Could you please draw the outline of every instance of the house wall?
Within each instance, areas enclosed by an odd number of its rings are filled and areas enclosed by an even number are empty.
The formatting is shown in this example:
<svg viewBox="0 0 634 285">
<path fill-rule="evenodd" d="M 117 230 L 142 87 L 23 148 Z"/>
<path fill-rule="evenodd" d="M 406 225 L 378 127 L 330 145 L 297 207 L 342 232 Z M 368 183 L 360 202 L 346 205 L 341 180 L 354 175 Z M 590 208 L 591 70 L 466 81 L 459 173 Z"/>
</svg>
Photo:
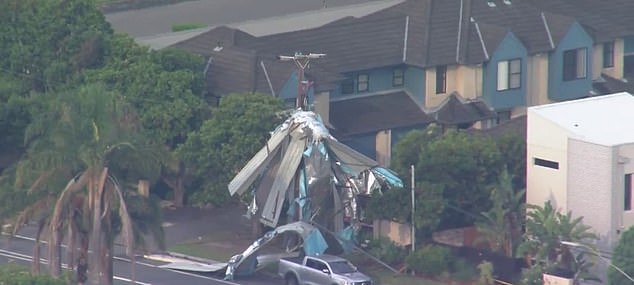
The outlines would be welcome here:
<svg viewBox="0 0 634 285">
<path fill-rule="evenodd" d="M 592 68 L 593 40 L 578 23 L 573 23 L 568 32 L 562 39 L 554 51 L 550 53 L 549 64 L 549 99 L 556 101 L 562 101 L 576 99 L 587 96 L 592 89 Z M 563 81 L 563 57 L 564 51 L 579 48 L 587 48 L 586 59 L 587 64 L 586 69 L 586 78 L 568 81 Z"/>
<path fill-rule="evenodd" d="M 615 78 L 619 79 L 623 77 L 624 51 L 624 39 L 616 39 L 614 42 L 614 66 L 607 68 L 603 68 L 603 43 L 594 45 L 593 52 L 593 71 L 592 76 L 594 80 L 600 77 L 602 72 Z"/>
<path fill-rule="evenodd" d="M 527 58 L 526 102 L 527 106 L 534 106 L 552 103 L 548 96 L 549 61 L 549 56 L 546 52 L 532 55 Z"/>
<path fill-rule="evenodd" d="M 293 72 L 289 77 L 285 84 L 282 87 L 277 95 L 281 99 L 290 104 L 295 105 L 295 101 L 297 97 L 298 91 L 298 72 Z M 308 105 L 313 104 L 315 99 L 314 88 L 310 87 L 307 93 L 308 99 Z"/>
<path fill-rule="evenodd" d="M 634 36 L 628 36 L 623 39 L 624 43 L 624 55 L 634 55 Z"/>
<path fill-rule="evenodd" d="M 508 109 L 513 107 L 526 105 L 527 75 L 527 51 L 521 42 L 512 33 L 509 32 L 491 55 L 490 59 L 486 64 L 484 68 L 483 93 L 483 99 L 487 104 L 495 109 Z M 521 59 L 521 79 L 520 88 L 497 91 L 498 71 L 498 62 L 517 58 Z"/>
<path fill-rule="evenodd" d="M 446 92 L 438 94 L 436 92 L 436 71 L 435 67 L 429 68 L 425 70 L 425 80 L 424 107 L 429 109 L 439 106 L 452 92 L 457 92 L 463 97 L 473 99 L 480 97 L 483 91 L 482 89 L 483 73 L 481 65 L 451 65 L 447 67 L 447 73 Z"/>
<path fill-rule="evenodd" d="M 342 142 L 355 150 L 372 159 L 376 159 L 376 133 L 370 133 L 364 134 L 354 136 L 345 140 L 341 140 Z"/>
<path fill-rule="evenodd" d="M 391 141 L 392 143 L 391 134 L 391 130 L 383 130 L 378 132 L 377 131 L 375 144 L 376 146 L 376 160 L 381 166 L 388 167 L 390 166 L 391 158 L 391 147 L 392 149 Z"/>
<path fill-rule="evenodd" d="M 567 178 L 568 182 L 567 189 L 567 210 L 571 211 L 574 217 L 583 217 L 583 223 L 591 227 L 600 238 L 600 244 L 606 247 L 615 241 L 618 224 L 618 213 L 622 213 L 623 198 L 617 199 L 613 196 L 619 196 L 614 183 L 615 174 L 614 151 L 612 147 L 594 144 L 571 138 L 568 142 L 568 173 Z"/>
<path fill-rule="evenodd" d="M 616 205 L 624 205 L 623 197 L 624 198 L 623 192 L 624 182 L 624 175 L 628 173 L 634 173 L 634 143 L 629 144 L 618 146 L 618 158 L 621 162 L 617 161 L 617 168 L 615 172 L 616 184 L 614 193 L 618 193 L 620 195 L 616 195 Z M 622 218 L 618 226 L 619 231 L 634 226 L 634 210 L 627 211 L 623 211 L 622 206 L 620 208 L 614 207 L 615 214 Z"/>
<path fill-rule="evenodd" d="M 358 95 L 359 94 L 366 94 L 383 91 L 390 90 L 404 89 L 410 92 L 413 97 L 422 103 L 424 95 L 425 85 L 425 75 L 423 69 L 415 67 L 402 65 L 390 66 L 369 70 L 346 73 L 344 76 L 353 79 L 354 92 L 351 94 L 343 94 L 342 91 L 341 84 L 331 92 L 331 98 L 335 99 Z M 361 92 L 357 91 L 358 83 L 357 79 L 359 74 L 368 74 L 369 82 L 369 86 L 368 91 Z M 403 86 L 393 86 L 393 71 L 398 68 L 403 69 L 404 73 Z"/>
<path fill-rule="evenodd" d="M 550 200 L 555 208 L 565 211 L 567 203 L 565 190 L 567 185 L 566 173 L 567 171 L 567 131 L 556 124 L 543 118 L 529 108 L 527 114 L 527 204 L 543 206 L 544 202 Z M 559 163 L 559 169 L 553 169 L 540 166 L 534 164 L 534 157 L 554 161 Z"/>
<path fill-rule="evenodd" d="M 424 104 L 426 79 L 425 78 L 426 74 L 424 69 L 410 66 L 405 69 L 404 84 L 404 88 L 412 95 L 416 102 L 420 104 L 420 105 Z"/>
<path fill-rule="evenodd" d="M 316 94 L 315 93 L 314 106 L 314 111 L 322 118 L 322 122 L 326 125 L 330 124 L 329 116 L 330 108 L 330 92 L 321 92 Z"/>
<path fill-rule="evenodd" d="M 425 100 L 424 107 L 428 109 L 436 107 L 440 105 L 448 96 L 452 91 L 450 90 L 455 90 L 456 74 L 455 70 L 458 68 L 455 66 L 447 66 L 446 91 L 448 92 L 442 93 L 436 93 L 436 70 L 434 67 L 425 69 L 425 73 L 426 85 L 425 92 Z"/>
</svg>

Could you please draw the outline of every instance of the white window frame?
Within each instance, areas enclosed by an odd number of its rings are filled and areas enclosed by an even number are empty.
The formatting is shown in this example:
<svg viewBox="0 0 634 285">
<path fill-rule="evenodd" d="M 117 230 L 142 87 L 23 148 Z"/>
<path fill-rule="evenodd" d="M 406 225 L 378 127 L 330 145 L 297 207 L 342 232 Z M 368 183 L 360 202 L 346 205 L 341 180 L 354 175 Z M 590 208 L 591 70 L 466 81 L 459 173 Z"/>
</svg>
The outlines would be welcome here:
<svg viewBox="0 0 634 285">
<path fill-rule="evenodd" d="M 369 75 L 367 74 L 359 74 L 357 77 L 357 92 L 368 92 L 369 90 Z"/>
<path fill-rule="evenodd" d="M 497 67 L 497 91 L 502 91 L 521 88 L 522 66 L 522 62 L 520 58 L 516 58 L 507 60 L 499 61 Z"/>
</svg>

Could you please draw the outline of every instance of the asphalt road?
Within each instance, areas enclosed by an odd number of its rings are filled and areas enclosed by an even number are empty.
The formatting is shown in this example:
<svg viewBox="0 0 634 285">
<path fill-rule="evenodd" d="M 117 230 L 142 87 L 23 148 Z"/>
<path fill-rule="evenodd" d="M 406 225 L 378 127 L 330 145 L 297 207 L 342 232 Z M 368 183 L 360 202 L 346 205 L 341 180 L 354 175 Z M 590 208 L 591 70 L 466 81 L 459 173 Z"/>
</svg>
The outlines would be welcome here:
<svg viewBox="0 0 634 285">
<path fill-rule="evenodd" d="M 163 33 L 170 32 L 173 24 L 184 23 L 204 23 L 210 26 L 235 23 L 251 20 L 273 17 L 323 8 L 323 0 L 198 0 L 196 1 L 188 1 L 176 4 L 136 10 L 132 10 L 107 14 L 106 18 L 116 31 L 130 34 L 135 37 L 148 36 Z M 327 6 L 332 7 L 355 4 L 379 0 L 326 0 Z"/>
<path fill-rule="evenodd" d="M 269 285 L 281 283 L 278 279 L 267 276 L 254 276 L 233 282 L 221 280 L 210 276 L 162 268 L 158 267 L 162 263 L 158 262 L 139 258 L 136 263 L 135 274 L 135 280 L 137 285 L 176 285 L 180 284 L 197 285 Z M 0 239 L 0 263 L 4 263 L 13 262 L 25 265 L 30 266 L 34 242 L 30 237 L 24 236 L 12 239 L 9 244 L 4 236 Z M 114 261 L 114 283 L 118 285 L 123 284 L 131 284 L 132 276 L 132 270 L 130 261 L 127 257 L 117 254 Z M 42 256 L 41 261 L 42 265 L 41 269 L 46 271 L 46 248 L 43 244 L 41 252 Z M 115 247 L 116 252 L 123 252 L 122 247 Z"/>
</svg>

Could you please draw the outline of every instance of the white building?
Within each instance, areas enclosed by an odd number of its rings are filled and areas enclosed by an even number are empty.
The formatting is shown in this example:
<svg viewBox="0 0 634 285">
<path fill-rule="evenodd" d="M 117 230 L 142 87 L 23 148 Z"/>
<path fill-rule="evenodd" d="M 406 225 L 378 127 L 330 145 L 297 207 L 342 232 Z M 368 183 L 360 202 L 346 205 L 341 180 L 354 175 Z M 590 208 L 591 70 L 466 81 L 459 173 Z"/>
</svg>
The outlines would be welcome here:
<svg viewBox="0 0 634 285">
<path fill-rule="evenodd" d="M 634 97 L 627 92 L 609 95 L 532 107 L 527 112 L 527 203 L 542 206 L 547 200 L 551 201 L 554 207 L 563 212 L 572 211 L 573 216 L 584 216 L 584 224 L 591 226 L 601 238 L 599 246 L 610 248 L 615 245 L 621 232 L 634 224 L 634 197 L 632 190 L 634 166 Z"/>
</svg>

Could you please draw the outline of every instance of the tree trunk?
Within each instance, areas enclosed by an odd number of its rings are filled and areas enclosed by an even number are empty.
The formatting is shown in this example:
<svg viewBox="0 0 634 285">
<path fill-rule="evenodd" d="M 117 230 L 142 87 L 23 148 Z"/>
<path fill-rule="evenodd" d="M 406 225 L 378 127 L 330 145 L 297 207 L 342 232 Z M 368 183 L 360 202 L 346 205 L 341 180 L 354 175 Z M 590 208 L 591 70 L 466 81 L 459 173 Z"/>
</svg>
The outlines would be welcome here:
<svg viewBox="0 0 634 285">
<path fill-rule="evenodd" d="M 45 219 L 41 219 L 38 223 L 38 229 L 36 233 L 35 240 L 32 263 L 32 273 L 35 274 L 39 274 L 40 272 L 40 258 L 41 246 L 40 244 L 41 234 L 46 224 Z"/>
<path fill-rule="evenodd" d="M 89 248 L 92 252 L 89 264 L 91 269 L 89 270 L 90 276 L 90 283 L 96 285 L 102 284 L 100 281 L 104 274 L 101 259 L 103 253 L 102 249 L 103 239 L 103 232 L 102 228 L 103 226 L 101 217 L 102 213 L 102 199 L 104 186 L 108 171 L 107 167 L 103 169 L 97 179 L 92 178 L 91 180 L 89 192 L 92 194 L 90 203 L 92 206 L 92 227 L 89 242 Z"/>
<path fill-rule="evenodd" d="M 174 196 L 174 203 L 176 207 L 180 208 L 184 206 L 184 198 L 186 190 L 185 188 L 186 170 L 185 166 L 183 162 L 179 162 L 179 166 L 178 173 L 173 176 L 164 176 L 163 181 L 173 190 Z"/>
<path fill-rule="evenodd" d="M 87 274 L 88 268 L 88 250 L 89 244 L 88 237 L 85 233 L 80 237 L 79 254 L 78 252 L 77 265 L 76 280 L 79 285 L 85 284 L 88 278 Z"/>
<path fill-rule="evenodd" d="M 54 227 L 54 230 L 49 233 L 50 237 L 49 238 L 49 245 L 48 243 L 49 251 L 49 273 L 53 276 L 58 278 L 61 274 L 61 253 L 62 231 L 63 225 L 60 224 Z"/>
<path fill-rule="evenodd" d="M 68 233 L 67 252 L 67 256 L 68 270 L 72 272 L 75 270 L 76 262 L 75 264 L 75 259 L 77 247 L 76 236 L 76 228 L 74 225 L 74 220 L 72 215 L 71 215 L 68 226 Z"/>
</svg>

